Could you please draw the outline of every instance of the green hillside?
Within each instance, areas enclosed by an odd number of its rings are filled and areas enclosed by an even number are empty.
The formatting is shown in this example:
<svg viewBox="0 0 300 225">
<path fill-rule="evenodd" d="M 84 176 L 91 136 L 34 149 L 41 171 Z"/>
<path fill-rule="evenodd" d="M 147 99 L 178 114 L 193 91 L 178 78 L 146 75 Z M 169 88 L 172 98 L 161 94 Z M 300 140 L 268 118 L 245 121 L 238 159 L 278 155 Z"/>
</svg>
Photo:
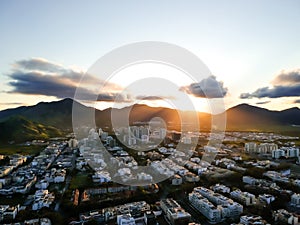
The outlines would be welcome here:
<svg viewBox="0 0 300 225">
<path fill-rule="evenodd" d="M 26 141 L 30 141 L 34 139 L 47 139 L 52 137 L 61 136 L 62 134 L 59 130 L 55 128 L 50 126 L 46 126 L 35 122 L 33 122 L 20 116 L 13 116 L 11 117 L 5 121 L 0 123 L 0 131 L 1 133 L 0 138 L 0 142 L 3 143 L 7 143 L 12 141 L 18 143 Z"/>
</svg>

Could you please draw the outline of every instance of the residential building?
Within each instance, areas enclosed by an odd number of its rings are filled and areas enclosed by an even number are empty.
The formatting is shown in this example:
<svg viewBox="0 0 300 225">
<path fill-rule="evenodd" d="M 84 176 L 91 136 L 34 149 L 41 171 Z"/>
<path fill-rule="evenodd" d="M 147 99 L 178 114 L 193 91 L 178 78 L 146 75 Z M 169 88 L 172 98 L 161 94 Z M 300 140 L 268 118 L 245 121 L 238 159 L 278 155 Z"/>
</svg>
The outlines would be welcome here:
<svg viewBox="0 0 300 225">
<path fill-rule="evenodd" d="M 246 153 L 255 153 L 256 152 L 257 144 L 254 142 L 247 142 L 249 143 L 245 143 L 245 145 L 244 149 Z"/>
<path fill-rule="evenodd" d="M 245 215 L 240 217 L 240 224 L 247 225 L 271 225 L 269 224 L 264 220 L 263 220 L 261 216 L 256 216 L 250 215 L 252 216 Z"/>
<path fill-rule="evenodd" d="M 172 185 L 181 185 L 182 183 L 182 177 L 176 174 L 171 178 L 171 181 Z"/>
<path fill-rule="evenodd" d="M 273 150 L 272 153 L 272 158 L 279 159 L 281 157 L 285 157 L 285 151 L 281 149 L 276 149 L 278 150 Z"/>
<path fill-rule="evenodd" d="M 298 207 L 299 205 L 300 207 L 300 194 L 296 193 L 294 193 L 291 197 L 291 204 Z"/>
<path fill-rule="evenodd" d="M 52 224 L 50 219 L 46 218 L 36 218 L 38 219 L 34 219 L 26 220 L 24 221 L 24 225 L 50 225 Z"/>
<path fill-rule="evenodd" d="M 188 172 L 184 177 L 187 182 L 198 182 L 200 180 L 199 176 L 198 176 L 191 172 Z"/>
<path fill-rule="evenodd" d="M 96 173 L 92 176 L 93 182 L 98 183 L 106 183 L 111 181 L 111 177 L 109 172 L 105 171 L 96 171 L 98 172 L 94 172 Z"/>
<path fill-rule="evenodd" d="M 284 209 L 280 209 L 278 210 L 273 212 L 273 217 L 275 221 L 275 222 L 279 222 L 283 224 L 289 224 L 294 225 L 298 224 L 298 217 L 293 215 L 293 214 Z"/>
<path fill-rule="evenodd" d="M 295 158 L 299 157 L 299 149 L 297 148 L 288 148 L 287 151 L 286 156 L 289 158 Z"/>
<path fill-rule="evenodd" d="M 260 201 L 265 203 L 268 204 L 269 204 L 275 200 L 275 197 L 273 195 L 267 194 L 262 194 L 264 195 L 259 195 L 259 197 L 258 197 Z"/>
<path fill-rule="evenodd" d="M 53 193 L 49 193 L 48 190 L 37 190 L 35 193 L 34 197 L 34 201 L 32 205 L 32 210 L 38 210 L 44 207 L 45 207 L 49 208 L 50 206 L 54 201 L 55 197 Z"/>
<path fill-rule="evenodd" d="M 161 200 L 160 203 L 161 207 L 167 218 L 171 224 L 172 225 L 184 225 L 188 224 L 191 218 L 191 215 L 182 208 L 175 200 L 171 199 L 163 199 L 165 200 Z"/>
<path fill-rule="evenodd" d="M 273 150 L 277 150 L 278 149 L 278 145 L 274 143 L 262 143 L 258 145 L 257 148 L 256 152 L 262 154 L 271 154 Z"/>
<path fill-rule="evenodd" d="M 146 225 L 155 225 L 157 224 L 156 217 L 156 216 L 153 211 L 146 211 L 144 214 L 144 221 Z"/>
<path fill-rule="evenodd" d="M 204 197 L 199 193 L 195 192 L 189 194 L 189 200 L 192 205 L 208 219 L 210 223 L 217 223 L 221 221 L 222 217 L 222 209 L 223 208 L 214 206 L 209 200 Z"/>
<path fill-rule="evenodd" d="M 238 189 L 236 190 L 231 192 L 230 195 L 233 199 L 235 199 L 244 205 L 247 205 L 245 206 L 256 204 L 256 199 L 255 195 L 252 194 L 247 192 L 242 192 L 242 191 Z"/>
<path fill-rule="evenodd" d="M 0 205 L 0 222 L 4 220 L 14 220 L 16 217 L 19 211 L 20 205 L 13 206 L 7 205 Z"/>
<path fill-rule="evenodd" d="M 118 215 L 117 218 L 117 224 L 120 225 L 134 225 L 136 224 L 134 218 L 129 214 L 125 214 L 123 215 Z"/>
<path fill-rule="evenodd" d="M 220 184 L 217 184 L 211 187 L 211 188 L 214 192 L 223 193 L 230 193 L 230 187 L 228 187 L 224 185 Z"/>
<path fill-rule="evenodd" d="M 239 216 L 243 211 L 243 206 L 224 196 L 203 187 L 195 187 L 193 192 L 189 194 L 189 200 L 193 206 L 201 212 L 205 217 L 209 219 L 210 222 L 215 223 L 219 222 L 224 219 L 229 218 L 235 218 Z"/>
<path fill-rule="evenodd" d="M 1 178 L 10 174 L 14 168 L 13 166 L 2 166 L 4 167 L 0 167 L 0 178 Z"/>
</svg>

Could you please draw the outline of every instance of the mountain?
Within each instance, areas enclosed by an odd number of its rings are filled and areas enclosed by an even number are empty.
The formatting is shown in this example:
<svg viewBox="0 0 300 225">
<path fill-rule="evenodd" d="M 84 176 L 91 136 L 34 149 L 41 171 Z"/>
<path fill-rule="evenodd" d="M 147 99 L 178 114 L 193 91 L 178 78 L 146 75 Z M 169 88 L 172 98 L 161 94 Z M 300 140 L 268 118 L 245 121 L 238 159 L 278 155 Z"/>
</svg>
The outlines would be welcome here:
<svg viewBox="0 0 300 225">
<path fill-rule="evenodd" d="M 23 142 L 28 140 L 39 139 L 47 139 L 51 137 L 55 137 L 60 136 L 63 134 L 58 129 L 50 126 L 46 126 L 35 122 L 33 122 L 20 116 L 13 116 L 3 122 L 0 122 L 0 127 L 1 133 L 0 138 L 0 142 L 5 143 L 12 141 L 19 142 Z"/>
<path fill-rule="evenodd" d="M 33 106 L 24 106 L 12 109 L 8 109 L 6 110 L 0 111 L 0 122 L 6 120 L 12 116 L 17 116 L 15 115 L 21 116 L 29 120 L 39 123 L 55 127 L 61 129 L 72 129 L 72 111 L 73 103 L 77 106 L 75 107 L 84 111 L 88 111 L 89 108 L 69 98 L 65 99 L 60 101 L 50 102 L 41 102 Z"/>
<path fill-rule="evenodd" d="M 254 106 L 246 104 L 241 104 L 226 110 L 227 122 L 227 130 L 243 130 L 247 131 L 251 130 L 264 131 L 297 131 L 293 125 L 300 125 L 300 109 L 296 107 L 280 111 L 274 111 Z"/>
<path fill-rule="evenodd" d="M 160 107 L 151 107 L 147 105 L 136 104 L 130 107 L 125 107 L 121 109 L 114 109 L 110 108 L 103 110 L 99 110 L 85 106 L 71 99 L 66 99 L 48 103 L 42 102 L 34 106 L 22 107 L 0 111 L 0 121 L 5 122 L 13 116 L 20 116 L 29 121 L 40 124 L 46 127 L 48 126 L 70 131 L 72 130 L 72 106 L 76 106 L 80 116 L 78 118 L 83 119 L 89 115 L 94 115 L 97 126 L 111 128 L 111 113 L 114 117 L 113 123 L 122 126 L 126 126 L 127 120 L 123 119 L 129 115 L 129 124 L 135 124 L 149 121 L 155 117 L 159 117 L 164 120 L 169 129 L 174 129 L 181 130 L 182 125 L 192 130 L 197 127 L 192 112 L 186 111 L 179 111 L 172 109 Z M 298 131 L 300 129 L 292 125 L 300 125 L 300 108 L 292 108 L 281 111 L 274 111 L 246 104 L 241 104 L 226 110 L 227 126 L 227 130 L 244 131 Z M 201 130 L 207 131 L 210 130 L 212 116 L 207 113 L 198 113 Z"/>
</svg>

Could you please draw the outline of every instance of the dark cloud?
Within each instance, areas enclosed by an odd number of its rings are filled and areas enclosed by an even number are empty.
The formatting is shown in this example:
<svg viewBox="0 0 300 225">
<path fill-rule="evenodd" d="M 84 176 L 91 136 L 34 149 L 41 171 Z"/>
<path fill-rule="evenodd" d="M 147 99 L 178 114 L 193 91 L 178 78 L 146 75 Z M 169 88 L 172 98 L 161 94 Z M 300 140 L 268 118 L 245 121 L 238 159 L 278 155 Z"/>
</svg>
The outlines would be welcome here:
<svg viewBox="0 0 300 225">
<path fill-rule="evenodd" d="M 297 103 L 296 104 L 300 103 L 300 99 L 296 99 L 293 103 Z"/>
<path fill-rule="evenodd" d="M 15 63 L 16 68 L 17 67 L 20 67 L 26 70 L 35 71 L 42 71 L 54 73 L 67 73 L 68 71 L 67 69 L 60 65 L 55 63 L 50 62 L 47 60 L 40 58 L 31 58 L 33 59 L 20 60 Z"/>
<path fill-rule="evenodd" d="M 288 86 L 274 86 L 273 88 L 265 87 L 257 89 L 255 92 L 251 93 L 242 93 L 240 96 L 240 98 L 245 99 L 254 98 L 262 98 L 266 97 L 270 98 L 289 97 L 291 97 L 300 96 L 300 84 L 296 84 L 298 85 Z"/>
<path fill-rule="evenodd" d="M 278 74 L 272 82 L 272 84 L 276 86 L 277 85 L 292 85 L 292 86 L 296 84 L 300 84 L 300 69 L 296 69 L 294 70 L 284 71 L 284 70 L 279 74 Z"/>
<path fill-rule="evenodd" d="M 73 97 L 77 86 L 69 82 L 64 77 L 60 76 L 45 75 L 38 72 L 30 72 L 16 71 L 9 75 L 14 80 L 9 82 L 9 85 L 13 87 L 13 90 L 9 93 L 19 93 L 26 94 L 39 95 L 54 96 L 60 98 Z"/>
<path fill-rule="evenodd" d="M 260 102 L 255 103 L 259 105 L 262 104 L 266 104 L 272 102 L 270 101 L 264 101 Z"/>
<path fill-rule="evenodd" d="M 65 68 L 61 65 L 50 62 L 44 59 L 37 59 L 33 59 L 17 61 L 13 71 L 8 75 L 11 80 L 8 84 L 13 88 L 9 93 L 18 93 L 36 95 L 54 96 L 60 98 L 66 98 L 68 97 L 73 98 L 76 90 L 79 90 L 81 100 L 88 100 L 97 99 L 100 101 L 109 101 L 109 99 L 114 99 L 119 102 L 123 101 L 128 102 L 127 96 L 124 96 L 114 93 L 122 88 L 117 85 L 102 80 L 89 74 L 84 74 L 84 72 L 74 70 L 69 68 Z M 105 83 L 105 87 L 98 97 L 99 92 L 89 87 L 93 85 L 101 88 Z M 79 88 L 78 86 L 79 82 L 82 82 Z M 80 79 L 84 76 L 83 80 Z"/>
<path fill-rule="evenodd" d="M 256 98 L 262 98 L 266 97 L 270 98 L 291 97 L 293 97 L 300 96 L 300 71 L 298 68 L 297 70 L 285 71 L 283 71 L 275 77 L 276 78 L 272 81 L 273 87 L 267 87 L 259 88 L 255 91 L 251 93 L 242 93 L 239 97 L 243 99 Z"/>
<path fill-rule="evenodd" d="M 133 100 L 131 96 L 132 95 L 120 93 L 102 93 L 98 95 L 97 101 L 110 102 L 120 102 L 118 103 L 125 102 L 132 102 Z"/>
<path fill-rule="evenodd" d="M 174 97 L 170 96 L 158 96 L 152 95 L 154 96 L 141 95 L 136 96 L 136 99 L 139 100 L 144 100 L 153 101 L 167 99 L 174 99 Z"/>
<path fill-rule="evenodd" d="M 209 76 L 209 77 L 202 80 L 198 83 L 193 83 L 187 86 L 183 86 L 178 90 L 183 91 L 196 97 L 205 98 L 220 98 L 224 97 L 227 93 L 228 89 L 223 86 L 223 82 L 219 81 L 217 81 L 215 76 Z"/>
</svg>

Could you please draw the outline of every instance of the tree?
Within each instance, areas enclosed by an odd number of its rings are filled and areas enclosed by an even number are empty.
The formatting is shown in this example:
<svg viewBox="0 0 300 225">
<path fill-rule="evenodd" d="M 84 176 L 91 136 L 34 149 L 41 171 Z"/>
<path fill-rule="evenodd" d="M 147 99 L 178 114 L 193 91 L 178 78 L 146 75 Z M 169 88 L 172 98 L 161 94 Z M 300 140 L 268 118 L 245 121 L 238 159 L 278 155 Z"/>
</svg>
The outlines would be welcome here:
<svg viewBox="0 0 300 225">
<path fill-rule="evenodd" d="M 84 223 L 86 225 L 98 225 L 98 224 L 97 220 L 93 219 L 91 220 L 90 220 Z"/>
</svg>

